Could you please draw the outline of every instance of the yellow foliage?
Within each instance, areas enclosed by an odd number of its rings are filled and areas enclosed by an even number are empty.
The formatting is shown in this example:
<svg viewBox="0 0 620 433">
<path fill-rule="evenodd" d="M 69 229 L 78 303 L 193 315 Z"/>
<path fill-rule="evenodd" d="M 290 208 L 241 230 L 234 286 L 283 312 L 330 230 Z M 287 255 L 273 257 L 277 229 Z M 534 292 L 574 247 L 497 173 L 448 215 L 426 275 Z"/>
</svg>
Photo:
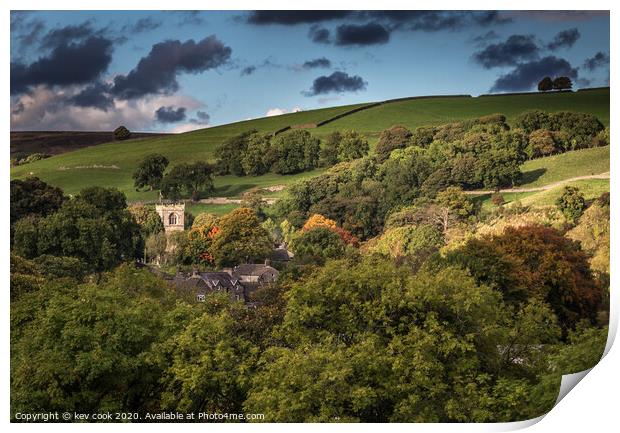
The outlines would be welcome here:
<svg viewBox="0 0 620 433">
<path fill-rule="evenodd" d="M 303 227 L 302 230 L 307 232 L 315 228 L 323 227 L 329 229 L 333 230 L 337 228 L 337 225 L 335 221 L 325 217 L 319 214 L 313 214 L 306 222 Z"/>
</svg>

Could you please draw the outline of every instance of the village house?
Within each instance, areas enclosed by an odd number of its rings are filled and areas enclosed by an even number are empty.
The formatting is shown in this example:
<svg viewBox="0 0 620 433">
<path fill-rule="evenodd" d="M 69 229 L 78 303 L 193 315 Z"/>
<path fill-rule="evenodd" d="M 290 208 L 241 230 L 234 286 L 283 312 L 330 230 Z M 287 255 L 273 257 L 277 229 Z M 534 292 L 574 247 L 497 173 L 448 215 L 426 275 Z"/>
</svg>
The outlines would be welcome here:
<svg viewBox="0 0 620 433">
<path fill-rule="evenodd" d="M 203 302 L 206 296 L 212 293 L 228 293 L 232 301 L 246 301 L 245 289 L 238 279 L 226 272 L 195 272 L 190 275 L 177 274 L 172 278 L 171 283 L 180 294 L 194 297 L 198 302 Z"/>
<path fill-rule="evenodd" d="M 212 293 L 225 292 L 230 295 L 231 300 L 249 302 L 251 293 L 264 285 L 272 283 L 277 280 L 279 273 L 276 269 L 266 264 L 243 264 L 231 269 L 230 268 L 217 272 L 195 272 L 190 275 L 179 273 L 169 280 L 170 282 L 180 295 L 184 296 L 193 297 L 200 302 L 204 301 L 206 296 Z"/>
</svg>

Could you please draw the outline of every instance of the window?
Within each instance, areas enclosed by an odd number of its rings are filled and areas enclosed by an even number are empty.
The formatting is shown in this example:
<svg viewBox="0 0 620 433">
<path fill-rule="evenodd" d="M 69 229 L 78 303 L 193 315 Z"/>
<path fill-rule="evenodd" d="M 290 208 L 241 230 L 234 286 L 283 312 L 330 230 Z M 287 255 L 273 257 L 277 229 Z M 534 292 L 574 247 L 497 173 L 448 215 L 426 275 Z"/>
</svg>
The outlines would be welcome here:
<svg viewBox="0 0 620 433">
<path fill-rule="evenodd" d="M 198 294 L 197 296 L 197 300 L 200 302 L 204 302 L 205 300 L 205 295 L 203 294 Z"/>
<path fill-rule="evenodd" d="M 176 225 L 177 223 L 177 215 L 175 213 L 171 213 L 169 216 L 169 225 Z"/>
</svg>

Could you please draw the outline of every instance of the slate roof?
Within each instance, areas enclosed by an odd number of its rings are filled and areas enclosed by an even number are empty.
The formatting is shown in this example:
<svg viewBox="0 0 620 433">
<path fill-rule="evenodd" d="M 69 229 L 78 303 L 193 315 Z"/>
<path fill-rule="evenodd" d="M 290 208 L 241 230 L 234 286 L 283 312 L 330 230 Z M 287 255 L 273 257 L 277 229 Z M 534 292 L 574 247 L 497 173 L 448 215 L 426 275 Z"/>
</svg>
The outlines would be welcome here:
<svg viewBox="0 0 620 433">
<path fill-rule="evenodd" d="M 276 269 L 270 266 L 262 264 L 244 264 L 236 266 L 233 270 L 233 274 L 236 275 L 260 276 L 268 271 L 274 271 L 277 275 L 278 271 Z"/>
<path fill-rule="evenodd" d="M 198 275 L 209 285 L 214 288 L 217 287 L 228 289 L 234 289 L 235 285 L 239 282 L 237 278 L 233 277 L 226 272 L 203 272 Z"/>
</svg>

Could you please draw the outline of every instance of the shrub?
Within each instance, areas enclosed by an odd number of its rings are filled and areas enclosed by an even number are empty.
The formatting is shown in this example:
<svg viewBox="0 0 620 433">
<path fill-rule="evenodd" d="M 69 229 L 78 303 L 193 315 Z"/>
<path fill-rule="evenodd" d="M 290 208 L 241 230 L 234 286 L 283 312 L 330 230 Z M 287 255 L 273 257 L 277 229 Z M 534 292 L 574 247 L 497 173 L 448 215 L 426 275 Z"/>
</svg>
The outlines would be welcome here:
<svg viewBox="0 0 620 433">
<path fill-rule="evenodd" d="M 491 201 L 494 205 L 499 207 L 505 204 L 505 200 L 502 194 L 498 193 L 494 193 L 491 198 Z"/>
<path fill-rule="evenodd" d="M 559 209 L 569 221 L 574 222 L 582 215 L 586 207 L 586 202 L 584 197 L 577 187 L 570 186 L 566 186 L 561 196 L 556 201 L 556 205 Z"/>
</svg>

